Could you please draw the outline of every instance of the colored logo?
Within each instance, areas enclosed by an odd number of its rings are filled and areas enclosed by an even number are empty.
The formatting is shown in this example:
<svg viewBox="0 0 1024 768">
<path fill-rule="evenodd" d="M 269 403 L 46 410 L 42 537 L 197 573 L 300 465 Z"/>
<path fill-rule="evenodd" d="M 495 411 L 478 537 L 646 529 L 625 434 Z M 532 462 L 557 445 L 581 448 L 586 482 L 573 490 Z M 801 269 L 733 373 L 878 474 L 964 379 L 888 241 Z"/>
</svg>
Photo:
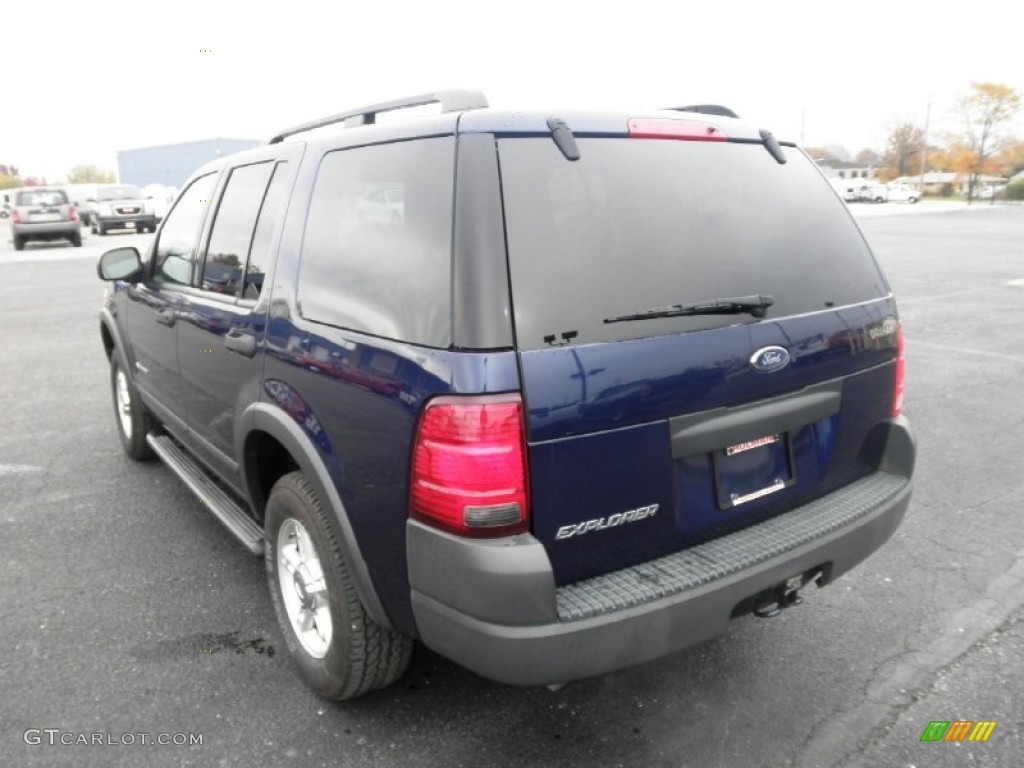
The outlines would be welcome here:
<svg viewBox="0 0 1024 768">
<path fill-rule="evenodd" d="M 749 364 L 756 370 L 762 372 L 775 372 L 787 366 L 790 361 L 790 354 L 785 348 L 778 346 L 770 346 L 758 350 L 750 357 Z"/>
<path fill-rule="evenodd" d="M 923 742 L 954 741 L 960 742 L 967 741 L 983 742 L 988 740 L 997 725 L 997 721 L 930 721 L 919 740 Z"/>
</svg>

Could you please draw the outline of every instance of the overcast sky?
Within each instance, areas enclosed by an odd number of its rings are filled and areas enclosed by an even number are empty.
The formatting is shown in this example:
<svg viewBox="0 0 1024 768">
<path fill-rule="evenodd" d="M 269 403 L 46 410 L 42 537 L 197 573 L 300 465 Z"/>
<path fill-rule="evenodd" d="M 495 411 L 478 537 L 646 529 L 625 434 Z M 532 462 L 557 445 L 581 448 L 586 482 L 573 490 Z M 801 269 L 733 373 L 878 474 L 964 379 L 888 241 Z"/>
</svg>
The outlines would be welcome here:
<svg viewBox="0 0 1024 768">
<path fill-rule="evenodd" d="M 314 2 L 287 0 L 273 3 L 159 2 L 5 0 L 0 6 L 0 51 L 6 73 L 0 93 L 0 163 L 16 164 L 23 174 L 60 180 L 74 164 L 92 164 L 116 171 L 116 150 L 214 137 L 265 139 L 283 127 L 362 104 L 443 88 L 476 88 L 485 92 L 492 106 L 514 108 L 645 108 L 692 103 L 721 103 L 780 135 L 812 145 L 842 144 L 854 153 L 862 147 L 883 147 L 888 127 L 901 119 L 922 123 L 931 98 L 933 131 L 956 128 L 951 107 L 972 81 L 999 81 L 1024 93 L 1024 64 L 1020 45 L 1024 3 L 1008 0 L 964 3 L 876 0 L 769 3 L 734 0 L 691 2 L 468 2 L 385 0 Z"/>
</svg>

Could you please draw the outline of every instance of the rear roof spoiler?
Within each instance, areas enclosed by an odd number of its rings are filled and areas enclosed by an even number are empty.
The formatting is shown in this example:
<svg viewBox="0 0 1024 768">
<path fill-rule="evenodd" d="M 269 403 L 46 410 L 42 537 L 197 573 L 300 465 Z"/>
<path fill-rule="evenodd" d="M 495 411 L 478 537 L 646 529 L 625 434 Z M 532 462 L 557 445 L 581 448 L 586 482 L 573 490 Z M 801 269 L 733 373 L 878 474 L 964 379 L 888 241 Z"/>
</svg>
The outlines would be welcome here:
<svg viewBox="0 0 1024 768">
<path fill-rule="evenodd" d="M 734 111 L 727 107 L 721 105 L 707 104 L 702 105 L 694 105 L 665 108 L 674 111 L 679 111 L 690 112 L 736 118 L 740 117 Z"/>
</svg>

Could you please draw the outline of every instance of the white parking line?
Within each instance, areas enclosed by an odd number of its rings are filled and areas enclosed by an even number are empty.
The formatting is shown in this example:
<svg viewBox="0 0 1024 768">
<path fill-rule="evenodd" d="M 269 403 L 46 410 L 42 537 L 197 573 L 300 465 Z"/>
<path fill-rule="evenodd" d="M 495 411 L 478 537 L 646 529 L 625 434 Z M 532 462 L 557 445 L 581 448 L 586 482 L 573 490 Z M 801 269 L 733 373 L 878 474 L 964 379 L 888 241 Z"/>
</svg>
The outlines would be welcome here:
<svg viewBox="0 0 1024 768">
<path fill-rule="evenodd" d="M 42 471 L 42 467 L 31 465 L 9 464 L 0 464 L 0 476 L 4 475 L 31 472 Z"/>
</svg>

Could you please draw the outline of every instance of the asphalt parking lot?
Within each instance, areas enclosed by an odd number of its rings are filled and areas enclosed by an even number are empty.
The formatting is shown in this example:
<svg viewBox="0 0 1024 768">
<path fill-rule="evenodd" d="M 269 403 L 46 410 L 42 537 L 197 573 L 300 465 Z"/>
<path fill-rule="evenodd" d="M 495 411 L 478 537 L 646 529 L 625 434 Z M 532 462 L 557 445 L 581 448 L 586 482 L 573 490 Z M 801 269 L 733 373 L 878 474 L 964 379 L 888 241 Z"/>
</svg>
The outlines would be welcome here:
<svg viewBox="0 0 1024 768">
<path fill-rule="evenodd" d="M 558 690 L 524 690 L 489 683 L 424 649 L 417 649 L 409 673 L 396 686 L 344 705 L 322 702 L 293 675 L 264 584 L 263 566 L 229 536 L 180 482 L 160 464 L 135 465 L 122 454 L 113 422 L 108 369 L 99 339 L 97 313 L 102 289 L 94 261 L 106 247 L 146 244 L 152 235 L 86 236 L 83 248 L 33 243 L 17 254 L 0 222 L 0 324 L 4 334 L 0 390 L 0 766 L 279 766 L 647 766 L 804 766 L 1019 766 L 1024 742 L 1024 440 L 1024 206 L 937 207 L 924 204 L 855 210 L 899 300 L 907 345 L 906 412 L 920 439 L 915 495 L 905 522 L 892 540 L 861 567 L 776 619 L 738 618 L 726 637 L 664 660 Z M 995 720 L 998 725 L 985 743 L 921 743 L 929 720 Z M 62 734 L 135 734 L 132 744 L 60 744 Z M 202 744 L 142 744 L 163 735 L 202 738 Z"/>
</svg>

